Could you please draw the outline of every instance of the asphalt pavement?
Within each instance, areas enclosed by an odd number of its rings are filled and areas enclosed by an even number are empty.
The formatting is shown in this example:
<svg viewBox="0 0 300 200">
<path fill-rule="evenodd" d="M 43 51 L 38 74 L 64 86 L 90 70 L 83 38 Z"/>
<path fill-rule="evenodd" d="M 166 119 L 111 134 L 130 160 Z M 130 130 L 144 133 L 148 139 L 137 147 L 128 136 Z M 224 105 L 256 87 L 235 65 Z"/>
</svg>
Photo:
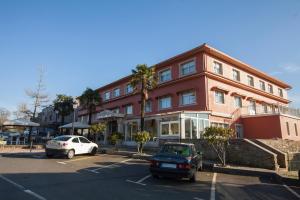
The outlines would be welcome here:
<svg viewBox="0 0 300 200">
<path fill-rule="evenodd" d="M 197 182 L 191 183 L 187 180 L 178 180 L 161 178 L 156 180 L 151 177 L 148 169 L 149 165 L 147 161 L 135 159 L 123 156 L 102 154 L 94 156 L 77 156 L 71 160 L 60 158 L 47 159 L 43 153 L 34 153 L 32 154 L 7 154 L 0 156 L 0 199 L 7 200 L 25 200 L 29 199 L 50 200 L 70 199 L 75 200 L 82 200 L 105 199 L 109 200 L 118 199 L 142 200 L 165 199 L 180 200 L 184 199 L 191 200 L 199 200 L 206 199 L 210 200 L 221 199 L 258 199 L 271 200 L 288 199 L 286 200 L 300 199 L 298 192 L 299 188 L 293 188 L 279 184 L 268 177 L 235 175 L 229 174 L 215 173 L 211 171 L 203 171 L 197 173 Z"/>
</svg>

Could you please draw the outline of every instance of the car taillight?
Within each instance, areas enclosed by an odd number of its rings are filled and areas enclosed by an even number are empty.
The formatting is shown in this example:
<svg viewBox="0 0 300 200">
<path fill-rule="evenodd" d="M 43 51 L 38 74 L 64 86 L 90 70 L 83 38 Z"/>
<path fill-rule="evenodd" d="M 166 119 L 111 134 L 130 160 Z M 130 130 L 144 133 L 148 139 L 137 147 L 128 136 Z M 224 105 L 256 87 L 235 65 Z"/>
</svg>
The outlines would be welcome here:
<svg viewBox="0 0 300 200">
<path fill-rule="evenodd" d="M 177 168 L 180 169 L 191 169 L 191 165 L 187 163 L 183 163 L 181 164 L 177 164 Z"/>
<path fill-rule="evenodd" d="M 64 146 L 64 147 L 68 145 L 68 143 L 63 143 L 62 146 Z"/>
<path fill-rule="evenodd" d="M 156 160 L 151 160 L 150 163 L 150 165 L 154 167 L 155 166 L 159 166 L 159 162 L 155 161 Z"/>
</svg>

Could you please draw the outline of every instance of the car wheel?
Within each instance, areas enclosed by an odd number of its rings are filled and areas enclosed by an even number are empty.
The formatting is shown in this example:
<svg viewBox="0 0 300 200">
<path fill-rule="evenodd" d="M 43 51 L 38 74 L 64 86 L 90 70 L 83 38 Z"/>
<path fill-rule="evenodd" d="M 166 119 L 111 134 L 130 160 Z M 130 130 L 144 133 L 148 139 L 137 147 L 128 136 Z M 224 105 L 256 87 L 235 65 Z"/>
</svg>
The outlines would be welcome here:
<svg viewBox="0 0 300 200">
<path fill-rule="evenodd" d="M 74 157 L 75 153 L 75 151 L 71 149 L 71 150 L 68 151 L 67 156 L 68 159 L 72 159 Z"/>
<path fill-rule="evenodd" d="M 190 179 L 189 178 L 190 182 L 196 182 L 196 175 L 194 173 Z"/>
<path fill-rule="evenodd" d="M 97 149 L 98 148 L 94 147 L 91 152 L 91 155 L 95 155 L 97 153 Z"/>
</svg>

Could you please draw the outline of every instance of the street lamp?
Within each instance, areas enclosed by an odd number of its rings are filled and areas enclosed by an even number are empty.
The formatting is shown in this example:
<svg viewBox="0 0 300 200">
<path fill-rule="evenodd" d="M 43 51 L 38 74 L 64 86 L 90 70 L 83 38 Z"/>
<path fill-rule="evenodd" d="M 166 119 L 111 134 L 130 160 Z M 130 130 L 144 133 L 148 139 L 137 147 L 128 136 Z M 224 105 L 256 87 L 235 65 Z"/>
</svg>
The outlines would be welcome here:
<svg viewBox="0 0 300 200">
<path fill-rule="evenodd" d="M 78 106 L 78 102 L 75 100 L 73 104 L 73 113 L 72 128 L 72 135 L 74 135 L 74 129 L 75 115 L 76 110 Z"/>
</svg>

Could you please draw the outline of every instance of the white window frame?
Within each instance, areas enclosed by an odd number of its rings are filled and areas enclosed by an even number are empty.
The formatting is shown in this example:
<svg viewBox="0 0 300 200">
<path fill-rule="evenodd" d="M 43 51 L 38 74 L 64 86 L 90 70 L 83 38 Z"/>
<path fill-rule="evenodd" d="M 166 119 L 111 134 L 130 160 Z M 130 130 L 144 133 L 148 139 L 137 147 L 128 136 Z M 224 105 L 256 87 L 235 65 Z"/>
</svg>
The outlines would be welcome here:
<svg viewBox="0 0 300 200">
<path fill-rule="evenodd" d="M 250 75 L 247 75 L 247 81 L 249 86 L 254 87 L 254 77 Z M 251 85 L 251 83 L 252 83 L 252 84 Z"/>
<path fill-rule="evenodd" d="M 196 68 L 196 59 L 194 58 L 183 62 L 179 64 L 180 77 L 186 76 L 196 73 L 197 69 Z M 190 73 L 184 74 L 182 73 L 182 69 L 185 64 L 191 63 L 192 61 L 194 64 L 194 70 L 189 72 Z"/>
<path fill-rule="evenodd" d="M 162 137 L 166 137 L 179 136 L 181 131 L 180 130 L 180 122 L 178 121 L 168 121 L 166 122 L 160 122 L 160 128 L 159 135 Z M 178 134 L 170 134 L 171 132 L 171 124 L 178 124 Z M 164 124 L 168 124 L 169 128 L 169 130 L 168 135 L 163 135 L 162 132 L 162 125 L 166 125 Z"/>
<path fill-rule="evenodd" d="M 151 100 L 147 100 L 145 103 L 145 112 L 147 113 L 152 112 L 152 101 Z M 148 107 L 149 109 L 149 106 L 147 106 L 147 103 L 151 104 L 150 105 L 150 109 L 147 110 Z"/>
<path fill-rule="evenodd" d="M 170 66 L 169 68 L 167 68 L 163 69 L 158 72 L 159 79 L 159 83 L 164 83 L 172 80 L 172 70 Z M 168 71 L 169 71 L 170 75 L 170 78 L 166 80 L 162 80 L 161 78 L 161 74 L 167 71 Z"/>
<path fill-rule="evenodd" d="M 115 88 L 113 91 L 113 97 L 119 97 L 121 95 L 121 91 L 120 88 Z M 116 95 L 116 91 L 120 91 L 118 93 L 118 95 Z"/>
<path fill-rule="evenodd" d="M 180 105 L 183 106 L 191 105 L 195 105 L 197 102 L 196 92 L 194 91 L 184 91 L 186 92 L 182 92 L 180 95 Z M 184 105 L 183 98 L 184 96 L 188 94 L 193 94 L 194 98 L 194 101 L 193 102 L 185 103 Z"/>
<path fill-rule="evenodd" d="M 170 96 L 167 96 L 159 98 L 158 104 L 159 110 L 164 110 L 172 108 L 172 97 Z M 162 108 L 161 106 L 161 102 L 163 99 L 167 99 L 168 97 L 170 100 L 170 107 Z"/>
<path fill-rule="evenodd" d="M 213 69 L 214 73 L 221 75 L 223 75 L 223 67 L 222 63 L 215 61 L 213 63 Z M 219 68 L 216 68 L 217 65 Z"/>
<path fill-rule="evenodd" d="M 232 77 L 234 81 L 236 81 L 240 82 L 241 78 L 240 80 L 240 71 L 236 69 L 232 69 L 232 76 L 234 77 Z M 237 78 L 235 78 L 234 73 L 235 72 L 237 72 Z"/>
<path fill-rule="evenodd" d="M 273 86 L 274 85 L 268 84 L 268 91 L 271 95 L 272 94 L 274 93 Z"/>
<path fill-rule="evenodd" d="M 132 115 L 133 113 L 133 106 L 131 103 L 130 105 L 126 105 L 125 108 L 125 114 L 128 115 Z M 128 113 L 128 108 L 131 107 L 131 113 Z"/>
<path fill-rule="evenodd" d="M 104 97 L 104 101 L 108 101 L 111 97 L 111 92 L 110 91 L 106 91 L 106 93 L 105 91 L 103 95 Z"/>
<path fill-rule="evenodd" d="M 221 91 L 216 90 L 215 92 L 214 90 L 214 95 L 215 103 L 217 104 L 224 105 L 225 103 L 225 93 Z M 223 94 L 223 102 L 218 102 L 217 99 L 217 93 L 219 93 Z"/>
<path fill-rule="evenodd" d="M 260 88 L 261 90 L 266 91 L 265 82 L 261 80 L 259 82 Z"/>
<path fill-rule="evenodd" d="M 132 85 L 128 83 L 127 85 L 126 83 L 125 90 L 125 94 L 129 94 L 133 93 L 133 87 L 131 86 Z M 131 89 L 131 91 L 128 91 L 128 87 L 130 87 Z"/>
<path fill-rule="evenodd" d="M 240 96 L 234 96 L 234 107 L 237 108 L 242 108 L 243 102 L 242 101 L 242 97 Z M 237 103 L 236 99 L 238 98 L 239 99 L 240 105 L 235 104 Z"/>
</svg>

